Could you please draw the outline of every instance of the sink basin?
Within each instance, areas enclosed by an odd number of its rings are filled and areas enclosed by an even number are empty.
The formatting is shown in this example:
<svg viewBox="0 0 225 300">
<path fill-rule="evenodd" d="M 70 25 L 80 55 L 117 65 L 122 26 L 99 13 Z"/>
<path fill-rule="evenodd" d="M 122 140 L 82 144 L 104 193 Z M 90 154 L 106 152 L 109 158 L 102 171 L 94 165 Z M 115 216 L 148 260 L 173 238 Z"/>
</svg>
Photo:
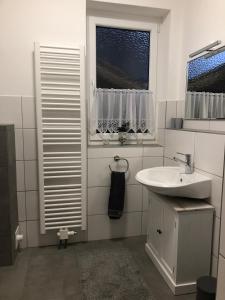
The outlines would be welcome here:
<svg viewBox="0 0 225 300">
<path fill-rule="evenodd" d="M 201 174 L 194 172 L 191 174 L 184 174 L 180 172 L 182 168 L 176 167 L 153 167 L 155 168 L 144 169 L 140 171 L 136 174 L 136 180 L 142 184 L 146 187 L 151 191 L 156 193 L 168 196 L 182 197 L 203 199 L 210 197 L 211 187 L 211 179 Z"/>
</svg>

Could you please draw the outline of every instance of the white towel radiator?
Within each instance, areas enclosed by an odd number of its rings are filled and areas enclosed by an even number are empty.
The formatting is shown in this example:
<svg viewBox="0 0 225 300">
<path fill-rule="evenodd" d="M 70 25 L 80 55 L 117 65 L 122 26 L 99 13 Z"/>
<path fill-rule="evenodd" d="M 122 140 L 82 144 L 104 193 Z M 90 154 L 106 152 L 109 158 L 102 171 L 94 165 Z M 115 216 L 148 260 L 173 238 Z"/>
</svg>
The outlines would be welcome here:
<svg viewBox="0 0 225 300">
<path fill-rule="evenodd" d="M 39 184 L 40 210 L 40 225 L 42 235 L 48 230 L 64 228 L 78 228 L 86 230 L 86 131 L 84 87 L 84 49 L 79 47 L 70 48 L 41 45 L 35 42 L 35 65 L 36 87 L 36 107 L 38 138 Z"/>
</svg>

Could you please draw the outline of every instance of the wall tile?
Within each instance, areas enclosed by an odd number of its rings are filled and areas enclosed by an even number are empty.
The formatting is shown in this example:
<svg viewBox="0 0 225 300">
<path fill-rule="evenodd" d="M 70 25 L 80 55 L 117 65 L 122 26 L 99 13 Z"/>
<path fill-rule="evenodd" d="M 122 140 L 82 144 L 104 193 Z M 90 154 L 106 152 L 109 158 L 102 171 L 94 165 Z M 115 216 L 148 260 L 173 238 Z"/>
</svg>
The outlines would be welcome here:
<svg viewBox="0 0 225 300">
<path fill-rule="evenodd" d="M 126 189 L 125 206 L 124 208 L 125 212 L 133 212 L 142 211 L 142 186 L 140 185 L 127 185 Z"/>
<path fill-rule="evenodd" d="M 26 210 L 27 220 L 38 220 L 39 218 L 39 202 L 38 191 L 30 191 L 26 192 Z"/>
<path fill-rule="evenodd" d="M 17 191 L 23 191 L 25 190 L 25 186 L 24 171 L 24 161 L 16 161 L 16 166 L 17 182 Z"/>
<path fill-rule="evenodd" d="M 164 166 L 168 166 L 175 167 L 180 166 L 178 165 L 180 164 L 175 161 L 171 159 L 165 157 L 164 160 Z"/>
<path fill-rule="evenodd" d="M 163 155 L 163 147 L 151 146 L 143 146 L 143 156 L 156 157 L 162 157 Z"/>
<path fill-rule="evenodd" d="M 205 120 L 184 120 L 183 128 L 187 129 L 204 130 L 209 130 L 209 121 Z"/>
<path fill-rule="evenodd" d="M 146 168 L 150 168 L 163 166 L 163 157 L 143 157 L 143 166 L 144 170 Z"/>
<path fill-rule="evenodd" d="M 119 170 L 117 171 L 124 170 L 126 167 L 126 163 L 122 161 L 120 162 L 114 162 L 112 158 L 101 158 L 96 159 L 88 159 L 88 186 L 90 187 L 101 186 L 110 186 L 110 176 L 111 172 L 109 168 L 109 164 L 112 164 L 111 165 L 114 170 Z M 129 171 L 127 175 L 126 176 L 126 180 L 127 184 L 137 184 L 137 182 L 135 178 L 136 173 L 142 169 L 142 159 L 141 157 L 139 158 L 129 158 Z"/>
<path fill-rule="evenodd" d="M 139 172 L 142 168 L 142 159 L 140 158 L 129 158 L 129 169 L 127 177 L 127 184 L 136 184 L 138 183 L 135 178 L 135 177 L 138 171 Z"/>
<path fill-rule="evenodd" d="M 19 221 L 25 221 L 26 219 L 26 209 L 25 196 L 25 192 L 17 192 L 17 196 L 18 210 L 18 217 Z"/>
<path fill-rule="evenodd" d="M 164 102 L 158 102 L 158 108 L 157 106 L 158 110 L 157 112 L 158 114 L 158 119 L 157 128 L 165 128 L 166 120 L 166 101 Z"/>
<path fill-rule="evenodd" d="M 109 165 L 110 163 L 113 164 L 113 160 L 109 158 L 104 158 L 100 159 L 88 159 L 88 185 L 89 187 L 100 186 L 110 186 L 110 174 Z"/>
<path fill-rule="evenodd" d="M 23 128 L 36 128 L 36 117 L 35 102 L 33 97 L 22 97 L 22 105 L 23 123 Z"/>
<path fill-rule="evenodd" d="M 88 240 L 93 240 L 108 239 L 115 238 L 132 236 L 136 236 L 141 234 L 141 219 L 142 212 L 134 212 L 132 213 L 127 213 L 123 215 L 121 219 L 117 220 L 111 220 L 105 215 L 96 215 L 88 217 Z"/>
<path fill-rule="evenodd" d="M 107 187 L 96 187 L 92 188 L 88 188 L 88 215 L 103 214 L 108 214 L 108 208 L 109 188 Z M 124 212 L 134 212 L 141 211 L 142 209 L 142 187 L 139 185 L 127 185 L 126 188 Z"/>
<path fill-rule="evenodd" d="M 158 144 L 162 146 L 166 145 L 165 144 L 165 131 L 166 133 L 165 129 L 158 129 L 157 134 L 157 135 L 156 139 Z"/>
<path fill-rule="evenodd" d="M 177 118 L 184 118 L 185 116 L 185 101 L 177 101 Z"/>
<path fill-rule="evenodd" d="M 107 214 L 108 205 L 109 189 L 110 191 L 109 187 L 90 187 L 92 188 L 88 188 L 88 215 L 103 214 Z"/>
<path fill-rule="evenodd" d="M 25 129 L 23 130 L 24 138 L 24 159 L 27 160 L 36 160 L 37 158 L 37 148 L 36 133 L 36 129 Z"/>
<path fill-rule="evenodd" d="M 225 279 L 225 261 L 224 257 L 220 256 L 219 259 L 218 277 L 217 288 L 217 296 L 216 300 L 224 300 L 225 290 L 224 277 Z"/>
<path fill-rule="evenodd" d="M 21 103 L 21 97 L 17 96 L 0 96 L 0 117 L 1 123 L 14 124 L 15 126 L 15 128 L 22 128 L 22 122 Z"/>
<path fill-rule="evenodd" d="M 49 231 L 45 234 L 40 234 L 39 237 L 39 246 L 44 247 L 42 246 L 57 245 L 58 243 L 58 238 L 55 230 L 50 230 L 52 231 Z M 69 241 L 69 243 L 71 243 L 87 241 L 87 231 L 78 230 L 80 229 L 78 227 L 76 230 L 76 234 L 72 236 L 70 236 Z"/>
<path fill-rule="evenodd" d="M 23 134 L 22 129 L 15 129 L 15 138 L 16 154 L 16 160 L 22 160 L 24 159 L 23 148 Z"/>
<path fill-rule="evenodd" d="M 213 131 L 221 131 L 225 132 L 225 121 L 223 120 L 213 120 L 215 121 L 210 121 L 209 124 L 209 129 Z"/>
<path fill-rule="evenodd" d="M 175 101 L 167 101 L 166 112 L 166 128 L 171 128 L 171 118 L 176 118 L 176 108 L 177 102 Z"/>
<path fill-rule="evenodd" d="M 144 211 L 148 211 L 149 207 L 149 194 L 147 188 L 143 186 L 142 188 L 143 190 L 142 189 L 143 201 L 143 206 L 142 210 Z"/>
<path fill-rule="evenodd" d="M 169 158 L 173 158 L 176 154 L 176 152 L 187 153 L 192 155 L 192 160 L 194 156 L 194 140 L 195 134 L 196 133 L 179 130 L 166 130 L 165 137 L 165 157 Z"/>
<path fill-rule="evenodd" d="M 39 227 L 39 221 L 27 221 L 27 235 L 28 247 L 38 247 L 39 245 L 39 236 L 40 232 Z"/>
<path fill-rule="evenodd" d="M 56 231 L 54 230 L 50 230 L 49 232 L 48 230 L 46 234 L 40 234 L 39 237 L 39 246 L 43 247 L 44 246 L 57 245 L 58 243 L 58 238 L 56 234 Z M 73 236 L 70 236 L 69 241 L 69 243 L 76 241 Z"/>
<path fill-rule="evenodd" d="M 149 215 L 147 211 L 145 212 L 143 212 L 142 215 L 142 235 L 147 235 L 148 220 L 148 215 Z"/>
<path fill-rule="evenodd" d="M 143 147 L 141 146 L 137 146 L 109 147 L 110 146 L 102 147 L 96 147 L 92 146 L 94 147 L 88 147 L 88 158 L 112 158 L 116 155 L 127 158 L 130 157 L 138 157 L 142 156 L 143 151 Z"/>
<path fill-rule="evenodd" d="M 225 139 L 223 135 L 210 134 L 206 133 L 196 133 L 195 140 L 195 167 L 202 170 L 213 174 L 219 176 L 223 177 L 223 172 L 224 152 L 224 143 Z"/>
<path fill-rule="evenodd" d="M 38 182 L 37 165 L 37 161 L 25 161 L 25 186 L 27 191 L 32 190 L 37 190 L 38 188 Z"/>
<path fill-rule="evenodd" d="M 200 170 L 199 169 L 195 169 L 198 173 L 202 174 L 208 177 L 212 180 L 211 185 L 211 196 L 209 200 L 208 198 L 208 202 L 215 207 L 216 216 L 219 218 L 220 218 L 221 203 L 222 193 L 222 187 L 223 183 L 222 178 L 208 173 Z"/>
</svg>

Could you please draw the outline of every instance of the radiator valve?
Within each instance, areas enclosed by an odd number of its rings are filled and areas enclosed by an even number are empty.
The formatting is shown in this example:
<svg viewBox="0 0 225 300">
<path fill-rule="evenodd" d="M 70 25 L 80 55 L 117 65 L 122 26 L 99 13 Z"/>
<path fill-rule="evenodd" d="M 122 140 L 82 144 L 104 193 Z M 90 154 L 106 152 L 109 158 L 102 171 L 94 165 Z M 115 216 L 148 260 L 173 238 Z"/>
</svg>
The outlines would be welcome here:
<svg viewBox="0 0 225 300">
<path fill-rule="evenodd" d="M 57 233 L 57 235 L 59 239 L 59 243 L 58 248 L 60 249 L 63 245 L 64 243 L 64 248 L 68 247 L 67 246 L 67 244 L 69 237 L 70 236 L 72 236 L 78 233 L 74 231 L 69 231 L 68 228 L 60 228 L 60 229 Z"/>
</svg>

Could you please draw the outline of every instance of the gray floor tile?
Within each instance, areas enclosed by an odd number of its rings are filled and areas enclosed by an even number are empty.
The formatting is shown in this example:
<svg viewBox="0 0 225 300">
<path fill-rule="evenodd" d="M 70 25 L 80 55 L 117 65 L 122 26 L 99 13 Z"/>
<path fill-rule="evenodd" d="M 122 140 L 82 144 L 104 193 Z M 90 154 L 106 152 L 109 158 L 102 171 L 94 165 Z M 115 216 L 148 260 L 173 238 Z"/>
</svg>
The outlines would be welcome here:
<svg viewBox="0 0 225 300">
<path fill-rule="evenodd" d="M 25 250 L 18 255 L 16 262 L 14 266 L 0 268 L 0 300 L 107 300 L 103 299 L 84 298 L 82 291 L 81 273 L 78 256 L 83 252 L 89 254 L 100 251 L 104 248 L 106 254 L 108 249 L 114 249 L 119 252 L 121 247 L 129 252 L 133 259 L 139 271 L 139 275 L 152 296 L 157 300 L 195 300 L 195 294 L 178 296 L 174 296 L 146 254 L 144 248 L 145 237 L 133 237 L 135 238 L 121 239 L 110 241 L 97 241 L 72 245 L 65 249 L 58 250 L 56 247 L 34 248 Z"/>
</svg>

